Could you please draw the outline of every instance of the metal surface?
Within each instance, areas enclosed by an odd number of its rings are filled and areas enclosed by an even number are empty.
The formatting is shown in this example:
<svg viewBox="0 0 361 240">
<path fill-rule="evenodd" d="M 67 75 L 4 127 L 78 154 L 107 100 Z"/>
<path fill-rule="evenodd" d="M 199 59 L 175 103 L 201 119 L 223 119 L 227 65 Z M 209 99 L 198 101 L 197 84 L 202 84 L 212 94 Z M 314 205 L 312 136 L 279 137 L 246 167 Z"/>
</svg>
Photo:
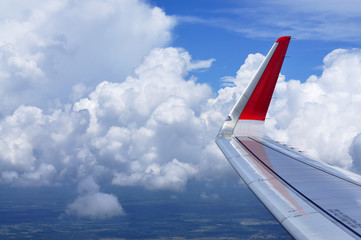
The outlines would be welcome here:
<svg viewBox="0 0 361 240">
<path fill-rule="evenodd" d="M 237 123 L 238 119 L 246 105 L 249 99 L 257 85 L 272 56 L 276 49 L 279 44 L 279 43 L 276 42 L 272 47 L 266 57 L 264 61 L 259 68 L 256 74 L 253 78 L 249 83 L 244 92 L 238 100 L 224 122 L 219 134 L 221 134 L 224 136 L 229 136 L 233 134 L 233 131 Z"/>
<path fill-rule="evenodd" d="M 257 110 L 262 101 L 269 101 L 270 96 L 266 94 L 257 94 L 253 96 L 252 104 L 248 105 L 248 101 L 259 83 L 259 78 L 268 81 L 268 77 L 262 77 L 264 71 L 272 58 L 276 58 L 275 62 L 281 63 L 289 42 L 282 41 L 290 37 L 283 37 L 278 39 L 255 76 L 230 113 L 217 136 L 216 142 L 230 163 L 247 185 L 264 205 L 294 238 L 299 239 L 361 239 L 361 176 L 313 160 L 266 137 L 264 133 L 263 122 L 256 119 L 238 119 L 247 105 L 250 112 L 256 116 L 264 114 L 264 107 Z M 274 81 L 280 71 L 278 66 L 269 81 Z M 269 93 L 273 91 L 274 85 L 262 83 L 269 89 L 265 92 Z M 273 54 L 281 44 L 282 54 Z"/>
<path fill-rule="evenodd" d="M 233 138 L 219 138 L 216 142 L 229 161 L 247 185 L 262 202 L 265 206 L 295 239 L 351 239 L 360 238 L 360 229 L 358 225 L 361 215 L 354 209 L 360 209 L 361 190 L 359 185 L 342 173 L 336 176 L 334 172 L 330 171 L 326 168 L 321 170 L 319 166 L 314 165 L 313 161 L 279 144 L 277 151 L 266 146 L 271 140 L 253 139 L 245 137 Z M 290 156 L 300 156 L 301 161 Z"/>
</svg>

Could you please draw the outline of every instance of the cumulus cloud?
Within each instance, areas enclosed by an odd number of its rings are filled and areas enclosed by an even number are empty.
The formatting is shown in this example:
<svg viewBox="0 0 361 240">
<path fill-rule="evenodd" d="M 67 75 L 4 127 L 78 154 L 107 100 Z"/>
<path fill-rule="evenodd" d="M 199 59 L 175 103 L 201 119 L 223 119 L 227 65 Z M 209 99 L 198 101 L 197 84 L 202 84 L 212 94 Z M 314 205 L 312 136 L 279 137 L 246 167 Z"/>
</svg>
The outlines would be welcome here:
<svg viewBox="0 0 361 240">
<path fill-rule="evenodd" d="M 187 78 L 190 71 L 208 69 L 215 59 L 194 61 L 186 50 L 171 48 L 154 48 L 167 44 L 171 38 L 171 30 L 175 23 L 174 19 L 168 16 L 159 8 L 150 6 L 142 1 L 134 0 L 87 1 L 57 0 L 47 1 L 33 0 L 17 6 L 2 1 L 0 24 L 2 28 L 0 47 L 0 80 L 2 84 L 0 90 L 0 133 L 1 137 L 0 146 L 0 182 L 19 186 L 41 186 L 61 183 L 65 181 L 77 181 L 88 176 L 112 176 L 114 185 L 141 185 L 151 189 L 184 189 L 188 179 L 199 173 L 198 162 L 194 161 L 198 151 L 204 160 L 209 155 L 208 150 L 213 143 L 213 137 L 207 138 L 207 126 L 200 114 L 202 105 L 213 93 L 207 84 L 197 84 L 195 76 Z M 138 65 L 132 75 L 126 78 L 130 71 Z M 217 158 L 210 156 L 211 161 Z M 141 60 L 150 51 L 148 56 Z"/>
<path fill-rule="evenodd" d="M 352 143 L 349 148 L 349 153 L 352 158 L 352 169 L 354 172 L 361 173 L 361 133 L 358 133 L 356 137 L 352 140 Z"/>
<path fill-rule="evenodd" d="M 78 181 L 89 176 L 108 179 L 110 183 L 120 186 L 142 186 L 149 189 L 168 189 L 179 191 L 185 188 L 188 180 L 192 178 L 204 179 L 227 175 L 231 170 L 214 143 L 214 138 L 229 110 L 238 98 L 264 58 L 262 54 L 250 54 L 242 65 L 234 78 L 227 78 L 228 84 L 215 95 L 207 84 L 197 83 L 194 77 L 189 75 L 190 71 L 209 67 L 213 60 L 193 61 L 189 53 L 181 48 L 154 48 L 132 74 L 121 82 L 102 81 L 87 96 L 47 112 L 36 106 L 20 106 L 11 114 L 0 120 L 0 163 L 1 167 L 0 178 L 1 183 L 26 186 L 39 186 L 63 183 L 65 181 Z M 280 77 L 270 109 L 266 126 L 269 134 L 276 139 L 306 150 L 318 158 L 342 167 L 357 169 L 359 160 L 356 156 L 359 140 L 352 140 L 361 130 L 356 123 L 361 120 L 358 115 L 360 98 L 359 84 L 361 51 L 357 49 L 347 50 L 338 49 L 325 56 L 323 73 L 320 77 L 312 76 L 304 83 L 296 80 L 285 81 L 285 76 Z M 83 202 L 90 202 L 94 199 L 115 199 L 98 191 L 90 199 L 90 195 L 81 193 L 78 199 L 74 202 L 73 209 L 79 209 Z M 78 85 L 79 92 L 88 86 Z"/>
<path fill-rule="evenodd" d="M 286 76 L 280 75 L 267 117 L 266 128 L 268 135 L 277 140 L 288 144 L 319 160 L 347 169 L 355 171 L 360 173 L 360 159 L 359 155 L 361 126 L 360 104 L 361 98 L 361 49 L 336 49 L 324 57 L 322 76 L 310 76 L 306 81 L 294 80 L 286 80 Z M 219 119 L 225 116 L 256 71 L 265 57 L 260 54 L 250 54 L 237 73 L 236 78 L 228 77 L 226 87 L 219 90 L 216 98 L 209 99 L 206 109 L 202 114 L 205 118 L 215 126 Z"/>
<path fill-rule="evenodd" d="M 359 160 L 356 156 L 354 147 L 350 150 L 351 156 L 349 154 L 349 148 L 357 134 L 361 132 L 361 125 L 359 124 L 361 120 L 360 110 L 361 96 L 361 49 L 337 49 L 328 54 L 324 59 L 323 72 L 321 76 L 312 76 L 302 83 L 298 80 L 282 81 L 279 82 L 275 92 L 275 96 L 269 112 L 270 119 L 267 124 L 270 135 L 281 141 L 286 142 L 302 150 L 306 150 L 310 154 L 329 163 L 345 168 L 349 168 Z M 353 145 L 358 144 L 356 138 Z"/>
<path fill-rule="evenodd" d="M 142 1 L 134 0 L 112 0 L 106 1 L 96 0 L 90 1 L 56 0 L 47 1 L 41 0 L 30 0 L 25 3 L 18 1 L 1 1 L 0 26 L 2 30 L 0 34 L 0 79 L 1 83 L 0 96 L 0 108 L 2 113 L 9 113 L 22 104 L 30 104 L 44 108 L 51 104 L 56 106 L 55 98 L 67 103 L 69 96 L 76 97 L 84 97 L 87 91 L 72 93 L 72 88 L 79 90 L 79 83 L 94 88 L 99 82 L 106 80 L 117 81 L 130 74 L 135 67 L 140 64 L 141 60 L 152 48 L 166 45 L 171 39 L 171 30 L 175 24 L 175 20 L 156 7 L 151 7 Z"/>
<path fill-rule="evenodd" d="M 50 114 L 44 114 L 42 110 L 36 107 L 30 106 L 20 106 L 13 114 L 6 117 L 0 121 L 0 133 L 1 137 L 0 146 L 1 152 L 0 156 L 1 178 L 4 182 L 19 185 L 49 185 L 55 181 L 60 180 L 65 173 L 65 169 L 78 168 L 77 163 L 71 161 L 71 155 L 75 153 L 74 149 L 82 148 L 81 135 L 85 132 L 88 125 L 88 114 L 84 112 L 73 112 L 69 110 L 62 110 L 58 109 Z"/>
<path fill-rule="evenodd" d="M 59 1 L 37 1 L 33 0 L 18 8 L 2 3 L 13 15 L 4 14 L 0 22 L 9 29 L 15 29 L 0 45 L 0 79 L 2 83 L 0 90 L 0 183 L 21 186 L 45 186 L 67 182 L 78 183 L 79 196 L 68 207 L 67 212 L 81 217 L 106 218 L 125 213 L 114 195 L 103 193 L 93 179 L 101 179 L 108 183 L 120 186 L 140 186 L 150 189 L 166 189 L 180 191 L 185 188 L 189 179 L 212 179 L 230 174 L 232 170 L 214 143 L 214 139 L 224 119 L 265 57 L 260 54 L 250 54 L 235 76 L 226 78 L 227 84 L 215 94 L 209 85 L 198 83 L 192 72 L 199 70 L 207 70 L 215 59 L 194 60 L 186 50 L 180 48 L 162 47 L 170 38 L 170 30 L 175 22 L 159 9 L 151 7 L 139 1 Z M 346 50 L 338 49 L 328 54 L 324 59 L 324 68 L 321 76 L 312 76 L 304 82 L 293 80 L 285 81 L 285 76 L 280 77 L 269 112 L 266 127 L 270 136 L 307 151 L 318 158 L 339 166 L 359 170 L 360 126 L 360 103 L 361 49 Z M 65 88 L 72 89 L 66 104 L 54 99 L 64 95 Z M 65 27 L 69 22 L 68 18 L 78 20 L 72 29 Z M 136 43 L 142 41 L 142 49 L 135 49 L 131 42 Z M 106 30 L 103 36 L 93 34 L 100 29 Z M 124 73 L 128 73 L 132 67 L 133 72 L 126 77 L 120 77 Z M 127 56 L 128 51 L 134 51 L 134 58 Z M 19 41 L 25 33 L 28 37 L 26 41 Z M 49 100 L 53 90 L 58 92 Z M 213 197 L 204 192 L 202 197 Z M 94 9 L 100 10 L 92 16 Z M 129 14 L 130 10 L 139 14 Z"/>
<path fill-rule="evenodd" d="M 193 78 L 185 79 L 190 68 L 195 69 L 188 53 L 182 49 L 166 48 L 164 49 L 155 49 L 145 58 L 143 63 L 135 71 L 135 76 L 129 77 L 122 83 L 103 82 L 86 98 L 80 100 L 74 104 L 74 111 L 87 110 L 90 114 L 90 124 L 88 130 L 89 136 L 93 136 L 91 143 L 98 155 L 111 158 L 115 155 L 118 167 L 115 171 L 112 183 L 122 186 L 127 185 L 141 185 L 151 189 L 169 189 L 180 190 L 184 188 L 189 178 L 194 177 L 199 171 L 199 164 L 207 155 L 210 161 L 216 158 L 207 151 L 207 145 L 213 145 L 214 133 L 209 134 L 205 120 L 201 116 L 201 106 L 208 100 L 212 93 L 209 85 L 196 83 Z M 199 68 L 205 65 L 198 61 Z"/>
<path fill-rule="evenodd" d="M 78 184 L 78 193 L 81 195 L 75 199 L 75 201 L 68 205 L 66 212 L 69 215 L 75 215 L 79 217 L 84 217 L 94 219 L 103 219 L 121 215 L 126 215 L 116 196 L 112 194 L 103 193 L 99 191 L 99 187 L 91 177 L 87 177 Z"/>
<path fill-rule="evenodd" d="M 0 144 L 2 151 L 0 155 L 2 169 L 0 181 L 4 183 L 16 185 L 47 185 L 69 181 L 77 181 L 88 176 L 110 177 L 113 184 L 121 186 L 141 186 L 151 189 L 169 189 L 178 191 L 184 189 L 189 179 L 227 171 L 228 166 L 222 158 L 214 143 L 214 137 L 221 121 L 214 126 L 203 114 L 205 106 L 212 95 L 211 88 L 206 84 L 198 84 L 193 76 L 188 76 L 190 70 L 204 69 L 214 60 L 197 61 L 193 62 L 189 53 L 182 49 L 170 48 L 154 48 L 135 71 L 133 75 L 118 83 L 105 81 L 99 84 L 87 97 L 52 111 L 45 112 L 40 108 L 32 106 L 20 106 L 13 113 L 0 121 L 2 140 Z"/>
<path fill-rule="evenodd" d="M 0 121 L 0 162 L 1 166 L 0 181 L 7 184 L 27 186 L 49 185 L 66 181 L 78 181 L 89 176 L 110 178 L 111 183 L 120 186 L 142 186 L 149 189 L 169 189 L 179 191 L 185 188 L 189 179 L 194 178 L 205 179 L 228 174 L 231 170 L 214 143 L 214 138 L 229 110 L 238 98 L 264 58 L 262 54 L 250 54 L 242 65 L 234 78 L 227 78 L 228 84 L 215 95 L 207 84 L 198 84 L 188 72 L 195 66 L 188 52 L 182 49 L 172 48 L 154 48 L 131 76 L 127 77 L 123 82 L 102 82 L 86 97 L 52 111 L 46 112 L 35 106 L 21 106 Z M 285 76 L 280 76 L 279 80 L 266 122 L 266 127 L 270 136 L 280 141 L 286 142 L 324 161 L 346 168 L 358 169 L 358 138 L 353 139 L 361 130 L 357 124 L 359 120 L 359 84 L 361 51 L 357 49 L 347 50 L 338 49 L 325 56 L 323 73 L 320 77 L 312 76 L 303 83 L 296 80 L 285 81 Z M 210 60 L 196 61 L 200 69 L 208 65 Z"/>
</svg>

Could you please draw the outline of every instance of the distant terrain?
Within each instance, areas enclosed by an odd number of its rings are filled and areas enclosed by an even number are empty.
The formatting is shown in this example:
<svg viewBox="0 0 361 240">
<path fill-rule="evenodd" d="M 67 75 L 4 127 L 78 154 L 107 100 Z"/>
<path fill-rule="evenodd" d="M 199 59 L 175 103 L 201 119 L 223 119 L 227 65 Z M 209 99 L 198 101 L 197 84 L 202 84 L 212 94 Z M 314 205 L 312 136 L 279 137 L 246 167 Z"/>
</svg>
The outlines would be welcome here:
<svg viewBox="0 0 361 240">
<path fill-rule="evenodd" d="M 115 217 L 108 219 L 84 219 L 64 214 L 66 207 L 76 196 L 76 192 L 69 191 L 67 187 L 49 188 L 16 188 L 4 187 L 0 188 L 0 239 L 7 239 L 292 239 L 288 234 L 268 212 L 254 196 L 251 192 L 242 185 L 229 181 L 217 184 L 204 185 L 194 181 L 188 184 L 188 188 L 183 192 L 159 191 L 149 191 L 142 188 L 126 187 L 128 188 L 112 187 L 104 190 L 117 196 L 126 212 L 125 216 Z"/>
</svg>

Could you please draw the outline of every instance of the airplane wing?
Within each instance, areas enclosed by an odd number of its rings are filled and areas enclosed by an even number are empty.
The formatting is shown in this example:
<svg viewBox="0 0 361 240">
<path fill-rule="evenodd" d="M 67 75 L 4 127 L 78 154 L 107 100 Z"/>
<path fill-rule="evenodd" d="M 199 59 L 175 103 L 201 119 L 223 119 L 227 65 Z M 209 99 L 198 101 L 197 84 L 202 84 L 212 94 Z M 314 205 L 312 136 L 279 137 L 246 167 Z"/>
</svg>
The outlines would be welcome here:
<svg viewBox="0 0 361 240">
<path fill-rule="evenodd" d="M 265 135 L 263 125 L 270 102 L 291 37 L 286 36 L 278 39 L 273 46 L 251 81 L 227 117 L 216 139 L 217 144 L 230 163 L 247 185 L 264 205 L 287 231 L 296 239 L 361 239 L 361 176 L 356 174 L 315 161 L 285 146 L 274 141 Z"/>
</svg>

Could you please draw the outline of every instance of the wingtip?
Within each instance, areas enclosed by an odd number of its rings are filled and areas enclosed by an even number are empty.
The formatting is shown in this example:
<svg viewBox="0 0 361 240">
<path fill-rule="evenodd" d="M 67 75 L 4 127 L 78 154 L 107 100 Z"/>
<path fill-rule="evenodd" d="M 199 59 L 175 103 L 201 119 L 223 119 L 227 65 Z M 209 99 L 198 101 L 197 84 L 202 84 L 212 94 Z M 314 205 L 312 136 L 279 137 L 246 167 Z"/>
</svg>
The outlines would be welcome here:
<svg viewBox="0 0 361 240">
<path fill-rule="evenodd" d="M 291 37 L 292 36 L 281 36 L 283 37 L 279 37 L 276 41 L 277 42 L 290 41 Z"/>
</svg>

